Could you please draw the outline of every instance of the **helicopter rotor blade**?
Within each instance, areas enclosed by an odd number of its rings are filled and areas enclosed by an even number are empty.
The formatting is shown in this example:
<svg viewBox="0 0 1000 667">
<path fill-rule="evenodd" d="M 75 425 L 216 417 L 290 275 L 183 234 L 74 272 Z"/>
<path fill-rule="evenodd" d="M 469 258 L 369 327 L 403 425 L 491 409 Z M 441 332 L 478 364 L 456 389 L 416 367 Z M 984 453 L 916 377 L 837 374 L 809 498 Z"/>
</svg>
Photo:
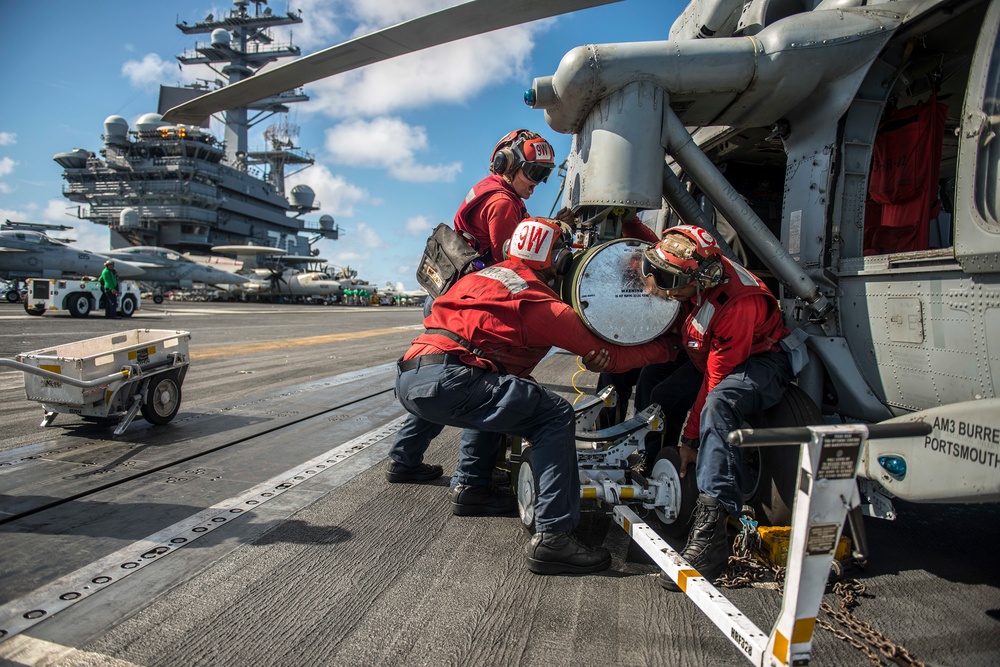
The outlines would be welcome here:
<svg viewBox="0 0 1000 667">
<path fill-rule="evenodd" d="M 199 124 L 215 112 L 244 106 L 261 99 L 299 87 L 310 82 L 395 57 L 464 38 L 574 11 L 614 3 L 622 0 L 509 0 L 500 4 L 494 0 L 474 0 L 416 18 L 322 50 L 199 97 L 171 109 L 163 115 L 163 120 L 172 123 Z"/>
</svg>

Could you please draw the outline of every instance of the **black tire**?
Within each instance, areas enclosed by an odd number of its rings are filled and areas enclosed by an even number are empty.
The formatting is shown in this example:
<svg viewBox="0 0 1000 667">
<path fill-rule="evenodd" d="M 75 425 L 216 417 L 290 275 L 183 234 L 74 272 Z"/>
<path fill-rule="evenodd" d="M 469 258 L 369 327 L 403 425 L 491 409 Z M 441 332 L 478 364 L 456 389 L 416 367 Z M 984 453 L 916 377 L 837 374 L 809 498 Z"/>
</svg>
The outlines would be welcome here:
<svg viewBox="0 0 1000 667">
<path fill-rule="evenodd" d="M 163 294 L 154 294 L 152 298 L 153 302 L 153 303 L 158 305 L 163 303 L 164 299 L 162 295 Z"/>
<path fill-rule="evenodd" d="M 146 395 L 146 399 L 141 406 L 141 414 L 147 422 L 158 425 L 168 424 L 178 412 L 181 400 L 181 386 L 174 372 L 165 372 L 150 379 Z"/>
<path fill-rule="evenodd" d="M 669 537 L 681 537 L 688 534 L 698 495 L 695 466 L 689 464 L 685 477 L 681 478 L 679 474 L 680 468 L 680 457 L 679 448 L 675 446 L 669 446 L 661 449 L 654 461 L 651 471 L 651 479 L 658 480 L 672 479 L 680 490 L 680 497 L 674 508 L 676 516 L 671 518 L 660 508 L 655 510 L 657 518 L 660 524 L 660 532 Z"/>
<path fill-rule="evenodd" d="M 5 295 L 6 300 L 10 303 L 15 303 L 20 300 L 20 296 L 17 290 L 8 290 Z"/>
<path fill-rule="evenodd" d="M 764 524 L 779 526 L 790 526 L 798 473 L 799 446 L 792 445 L 744 450 L 744 459 L 751 471 L 757 473 L 756 483 L 749 490 L 747 502 L 754 510 L 758 521 Z M 751 428 L 772 428 L 823 424 L 822 413 L 805 392 L 795 385 L 790 385 L 781 402 L 764 411 L 748 416 L 746 422 Z"/>
<path fill-rule="evenodd" d="M 45 310 L 45 306 L 32 307 L 28 301 L 24 301 L 24 307 L 25 311 L 28 315 L 35 316 L 40 316 L 44 314 Z"/>
<path fill-rule="evenodd" d="M 92 309 L 90 298 L 86 293 L 72 293 L 65 299 L 66 306 L 72 317 L 87 317 Z"/>
<path fill-rule="evenodd" d="M 118 311 L 119 315 L 124 318 L 128 318 L 132 316 L 137 309 L 137 305 L 134 295 L 128 294 L 121 299 L 120 309 Z"/>
<path fill-rule="evenodd" d="M 522 524 L 529 533 L 534 534 L 535 530 L 535 509 L 536 491 L 530 446 L 524 446 L 520 455 L 517 478 L 515 482 L 515 490 L 518 503 L 518 513 Z"/>
</svg>

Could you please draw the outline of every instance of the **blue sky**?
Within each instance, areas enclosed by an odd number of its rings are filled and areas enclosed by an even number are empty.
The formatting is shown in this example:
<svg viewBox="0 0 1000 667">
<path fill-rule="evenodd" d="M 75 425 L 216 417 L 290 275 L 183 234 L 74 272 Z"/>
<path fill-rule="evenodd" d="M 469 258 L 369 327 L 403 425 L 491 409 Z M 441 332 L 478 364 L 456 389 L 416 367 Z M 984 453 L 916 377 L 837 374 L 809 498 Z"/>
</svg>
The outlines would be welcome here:
<svg viewBox="0 0 1000 667">
<path fill-rule="evenodd" d="M 467 39 L 307 85 L 312 101 L 294 106 L 288 119 L 300 127 L 299 146 L 315 155 L 316 165 L 289 179 L 288 187 L 305 182 L 315 190 L 322 209 L 305 218 L 314 222 L 323 214 L 333 215 L 343 231 L 340 241 L 320 241 L 321 256 L 337 266 L 349 265 L 374 284 L 402 281 L 409 290 L 415 287 L 414 270 L 430 228 L 440 222 L 450 222 L 470 186 L 487 173 L 487 162 L 494 143 L 511 129 L 527 126 L 552 142 L 559 162 L 568 152 L 571 137 L 557 134 L 546 125 L 542 113 L 526 107 L 521 97 L 536 76 L 552 75 L 564 53 L 581 44 L 663 40 L 684 5 L 680 0 L 626 0 L 618 3 Z M 109 248 L 107 229 L 75 218 L 76 205 L 62 196 L 62 169 L 51 159 L 54 154 L 76 148 L 99 151 L 104 119 L 115 113 L 132 123 L 142 114 L 155 110 L 159 84 L 173 85 L 196 78 L 221 78 L 213 72 L 181 71 L 174 57 L 208 36 L 185 36 L 174 26 L 179 20 L 195 23 L 211 13 L 222 17 L 232 3 L 195 0 L 152 2 L 42 0 L 36 3 L 4 2 L 4 39 L 0 41 L 4 103 L 0 105 L 0 219 L 75 225 L 76 245 L 98 252 Z M 271 0 L 274 13 L 301 10 L 305 23 L 291 27 L 291 40 L 307 54 L 364 33 L 457 3 L 447 0 Z M 559 183 L 555 178 L 536 189 L 528 204 L 530 214 L 547 215 L 556 200 Z M 262 149 L 264 122 L 250 134 L 251 149 Z M 279 42 L 289 41 L 288 28 L 273 31 Z M 221 140 L 219 124 L 212 129 Z"/>
</svg>

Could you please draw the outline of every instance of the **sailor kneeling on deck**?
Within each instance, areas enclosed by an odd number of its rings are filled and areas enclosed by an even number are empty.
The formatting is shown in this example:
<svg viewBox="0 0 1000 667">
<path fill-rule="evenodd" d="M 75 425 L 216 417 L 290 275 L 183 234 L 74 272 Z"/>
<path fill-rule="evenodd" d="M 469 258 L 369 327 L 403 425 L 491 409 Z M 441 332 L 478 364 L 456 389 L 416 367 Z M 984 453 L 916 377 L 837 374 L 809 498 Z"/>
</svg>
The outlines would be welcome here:
<svg viewBox="0 0 1000 667">
<path fill-rule="evenodd" d="M 449 495 L 455 514 L 509 514 L 516 511 L 516 500 L 509 490 L 493 484 L 492 475 L 503 433 L 518 436 L 531 443 L 536 477 L 536 532 L 527 547 L 527 567 L 538 574 L 587 573 L 606 569 L 612 560 L 606 548 L 584 545 L 572 533 L 580 518 L 580 484 L 576 454 L 574 412 L 569 402 L 535 382 L 529 375 L 553 345 L 581 356 L 591 370 L 621 371 L 670 360 L 677 354 L 671 339 L 663 338 L 631 348 L 608 344 L 589 331 L 573 309 L 552 290 L 571 265 L 571 240 L 568 229 L 553 219 L 527 218 L 518 224 L 506 250 L 506 260 L 461 279 L 435 302 L 431 313 L 424 321 L 426 332 L 416 338 L 398 365 L 397 397 L 410 414 L 395 440 L 386 474 L 390 482 L 428 482 L 442 476 L 442 467 L 422 462 L 423 453 L 445 425 L 464 428 L 454 481 Z"/>
<path fill-rule="evenodd" d="M 777 405 L 804 358 L 805 350 L 785 326 L 777 300 L 759 278 L 723 256 L 716 240 L 706 231 L 695 226 L 681 225 L 667 229 L 659 243 L 643 251 L 642 271 L 645 291 L 655 297 L 680 301 L 682 308 L 677 320 L 680 339 L 690 361 L 678 367 L 651 366 L 642 370 L 636 389 L 636 407 L 657 403 L 664 412 L 663 446 L 679 445 L 681 476 L 687 475 L 689 464 L 694 463 L 699 495 L 683 558 L 709 581 L 714 581 L 727 567 L 729 550 L 725 529 L 727 516 L 737 516 L 740 506 L 743 468 L 740 451 L 726 440 L 729 432 L 742 426 L 744 416 Z M 661 572 L 657 581 L 668 590 L 679 591 L 677 584 Z M 654 456 L 658 446 L 651 446 L 647 437 L 647 456 Z"/>
</svg>

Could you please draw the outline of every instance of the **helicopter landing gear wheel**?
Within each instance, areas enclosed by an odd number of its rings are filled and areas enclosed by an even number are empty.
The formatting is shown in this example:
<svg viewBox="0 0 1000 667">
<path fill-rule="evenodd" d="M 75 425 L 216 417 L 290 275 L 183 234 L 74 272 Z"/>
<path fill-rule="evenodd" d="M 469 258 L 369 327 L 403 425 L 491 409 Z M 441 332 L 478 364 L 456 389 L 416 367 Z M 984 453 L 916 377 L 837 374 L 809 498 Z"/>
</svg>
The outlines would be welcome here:
<svg viewBox="0 0 1000 667">
<path fill-rule="evenodd" d="M 179 381 L 174 373 L 168 372 L 159 375 L 151 379 L 147 390 L 146 399 L 141 406 L 141 414 L 147 422 L 158 425 L 168 424 L 178 412 L 181 399 L 181 390 Z"/>
<path fill-rule="evenodd" d="M 755 453 L 747 452 L 747 459 L 750 463 L 749 475 L 757 474 L 756 482 L 747 503 L 752 507 L 759 521 L 768 525 L 783 526 L 790 525 L 798 472 L 799 445 L 762 447 Z M 747 416 L 746 421 L 748 426 L 754 429 L 814 425 L 823 423 L 822 413 L 808 395 L 796 385 L 790 385 L 779 403 L 766 410 Z M 757 471 L 753 470 L 753 456 L 757 457 Z"/>
<path fill-rule="evenodd" d="M 516 494 L 518 505 L 518 513 L 522 524 L 528 532 L 534 534 L 535 530 L 535 511 L 536 491 L 530 446 L 525 446 L 521 451 L 516 484 Z"/>
<path fill-rule="evenodd" d="M 698 495 L 695 466 L 689 464 L 685 477 L 680 478 L 680 447 L 668 446 L 661 449 L 654 461 L 652 469 L 651 479 L 661 481 L 670 481 L 678 492 L 672 500 L 669 514 L 664 508 L 656 508 L 655 512 L 661 526 L 660 532 L 669 537 L 685 537 L 689 531 Z"/>
</svg>

